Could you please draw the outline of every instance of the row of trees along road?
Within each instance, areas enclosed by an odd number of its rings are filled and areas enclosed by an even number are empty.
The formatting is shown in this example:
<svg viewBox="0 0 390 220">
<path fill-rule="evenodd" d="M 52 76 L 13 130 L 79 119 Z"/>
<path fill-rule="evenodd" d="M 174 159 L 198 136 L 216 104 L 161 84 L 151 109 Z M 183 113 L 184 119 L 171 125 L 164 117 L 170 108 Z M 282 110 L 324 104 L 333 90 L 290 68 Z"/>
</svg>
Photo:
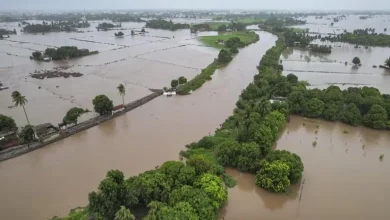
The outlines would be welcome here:
<svg viewBox="0 0 390 220">
<path fill-rule="evenodd" d="M 19 137 L 22 143 L 29 144 L 36 141 L 34 133 L 33 127 L 30 123 L 25 107 L 28 101 L 20 92 L 14 91 L 11 95 L 12 100 L 15 106 L 21 106 L 25 114 L 28 125 L 24 126 L 19 133 Z M 94 110 L 101 115 L 107 115 L 111 114 L 113 107 L 113 103 L 107 96 L 103 95 L 97 95 L 93 100 Z M 63 119 L 63 124 L 73 124 L 77 125 L 79 117 L 83 114 L 89 112 L 89 110 L 76 107 L 72 107 L 74 108 L 69 109 Z M 0 133 L 4 133 L 12 131 L 17 131 L 18 129 L 14 120 L 10 117 L 0 114 Z M 124 98 L 126 91 L 124 85 L 120 84 L 117 88 L 120 95 L 121 95 L 123 104 L 124 106 Z"/>
</svg>

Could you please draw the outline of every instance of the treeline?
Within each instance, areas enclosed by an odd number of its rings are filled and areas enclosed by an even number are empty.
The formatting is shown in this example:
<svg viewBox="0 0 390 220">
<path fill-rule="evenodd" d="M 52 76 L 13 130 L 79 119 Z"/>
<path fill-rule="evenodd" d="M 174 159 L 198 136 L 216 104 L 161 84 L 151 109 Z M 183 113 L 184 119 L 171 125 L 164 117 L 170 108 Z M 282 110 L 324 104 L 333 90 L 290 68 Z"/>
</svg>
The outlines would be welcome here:
<svg viewBox="0 0 390 220">
<path fill-rule="evenodd" d="M 145 27 L 149 28 L 158 29 L 170 30 L 172 31 L 180 29 L 186 29 L 190 28 L 190 25 L 188 24 L 174 23 L 170 20 L 171 21 L 161 20 L 149 20 L 151 21 L 147 21 Z"/>
<path fill-rule="evenodd" d="M 225 23 L 217 25 L 210 23 L 192 24 L 190 28 L 191 33 L 195 33 L 199 31 L 215 31 L 224 32 L 229 30 L 230 31 L 245 31 L 246 29 L 247 24 L 246 24 L 239 22 L 233 22 L 229 23 Z"/>
<path fill-rule="evenodd" d="M 33 51 L 31 59 L 32 58 L 36 60 L 42 60 L 45 58 L 43 57 L 48 57 L 54 60 L 60 60 L 78 57 L 86 56 L 99 53 L 97 52 L 99 51 L 90 51 L 87 49 L 78 49 L 77 47 L 73 46 L 63 46 L 56 49 L 54 48 L 48 48 L 44 51 L 43 55 L 41 52 L 34 52 Z"/>
<path fill-rule="evenodd" d="M 122 27 L 122 25 L 121 24 L 117 25 L 115 25 L 111 23 L 103 22 L 104 23 L 99 23 L 97 27 L 96 27 L 98 31 L 101 30 L 106 31 L 113 28 Z"/>
<path fill-rule="evenodd" d="M 326 89 L 322 90 L 318 89 L 304 90 L 297 90 L 290 93 L 287 100 L 291 113 L 298 114 L 306 117 L 317 118 L 321 118 L 330 121 L 337 121 L 339 120 L 347 124 L 356 126 L 361 124 L 368 127 L 376 129 L 390 129 L 390 101 L 390 95 L 386 94 L 381 94 L 378 89 L 370 87 L 365 87 L 361 88 L 353 87 L 343 90 L 336 86 L 330 86 Z"/>
<path fill-rule="evenodd" d="M 0 29 L 0 36 L 5 35 L 13 35 L 11 34 L 16 35 L 17 33 L 15 28 L 13 31 L 5 29 Z"/>
<path fill-rule="evenodd" d="M 125 179 L 123 173 L 117 170 L 112 170 L 108 172 L 105 179 L 100 182 L 98 191 L 89 193 L 88 197 L 89 203 L 86 208 L 71 212 L 69 216 L 73 219 L 146 219 L 150 220 L 171 219 L 186 219 L 190 220 L 211 219 L 216 219 L 218 215 L 218 210 L 227 202 L 227 198 L 228 193 L 222 180 L 219 176 L 225 173 L 221 166 L 217 167 L 205 158 L 201 157 L 191 157 L 185 163 L 176 161 L 167 161 L 158 169 L 147 171 L 136 176 Z M 56 216 L 51 219 L 61 219 Z"/>
<path fill-rule="evenodd" d="M 331 48 L 333 48 L 329 45 L 330 46 L 323 45 L 311 44 L 309 47 L 310 51 L 318 53 L 331 53 Z"/>
<path fill-rule="evenodd" d="M 72 31 L 76 31 L 76 28 L 85 28 L 90 27 L 90 24 L 86 21 L 81 21 L 83 22 L 77 21 L 58 21 L 56 22 L 52 21 L 51 23 L 43 21 L 42 24 L 31 24 L 27 23 L 27 24 L 23 29 L 24 32 L 29 33 L 41 33 L 50 32 L 65 31 L 69 32 Z"/>
</svg>

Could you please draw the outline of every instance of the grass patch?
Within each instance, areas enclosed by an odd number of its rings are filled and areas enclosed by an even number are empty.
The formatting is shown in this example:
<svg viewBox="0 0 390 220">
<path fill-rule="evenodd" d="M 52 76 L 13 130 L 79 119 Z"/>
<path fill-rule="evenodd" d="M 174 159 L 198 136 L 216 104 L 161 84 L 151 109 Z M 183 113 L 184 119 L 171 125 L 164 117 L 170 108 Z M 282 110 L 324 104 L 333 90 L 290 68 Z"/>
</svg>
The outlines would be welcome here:
<svg viewBox="0 0 390 220">
<path fill-rule="evenodd" d="M 246 46 L 259 40 L 259 36 L 255 33 L 253 32 L 237 31 L 235 32 L 229 32 L 221 34 L 214 36 L 203 36 L 199 37 L 199 40 L 207 46 L 216 48 L 221 49 L 226 49 L 228 48 L 224 46 L 226 45 L 216 43 L 217 40 L 223 40 L 225 41 L 233 37 L 237 37 L 241 39 L 239 40 L 245 44 L 245 46 Z"/>
</svg>

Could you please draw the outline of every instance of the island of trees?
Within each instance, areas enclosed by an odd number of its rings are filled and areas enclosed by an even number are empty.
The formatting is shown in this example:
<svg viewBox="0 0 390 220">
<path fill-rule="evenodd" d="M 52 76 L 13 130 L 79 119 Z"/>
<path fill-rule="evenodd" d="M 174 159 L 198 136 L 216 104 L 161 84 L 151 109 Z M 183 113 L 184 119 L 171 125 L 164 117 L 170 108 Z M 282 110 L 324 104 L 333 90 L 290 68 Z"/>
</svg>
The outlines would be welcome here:
<svg viewBox="0 0 390 220">
<path fill-rule="evenodd" d="M 147 21 L 145 26 L 146 28 L 161 29 L 174 31 L 180 29 L 186 29 L 190 28 L 190 25 L 188 24 L 174 23 L 170 20 L 171 21 L 161 20 L 149 20 L 151 21 Z"/>
<path fill-rule="evenodd" d="M 120 28 L 122 25 L 121 24 L 115 25 L 111 23 L 103 22 L 104 23 L 99 23 L 97 27 L 96 27 L 98 31 L 101 30 L 105 31 L 115 28 Z"/>
<path fill-rule="evenodd" d="M 0 36 L 2 37 L 4 35 L 8 35 L 6 36 L 12 35 L 16 35 L 17 33 L 15 29 L 13 31 L 5 29 L 0 29 Z"/>
<path fill-rule="evenodd" d="M 30 24 L 28 23 L 23 29 L 24 32 L 29 33 L 39 33 L 52 32 L 65 31 L 69 32 L 72 31 L 76 31 L 76 28 L 85 28 L 90 27 L 90 24 L 86 21 L 52 21 L 51 23 L 43 21 L 42 24 Z"/>
<path fill-rule="evenodd" d="M 78 57 L 86 56 L 99 53 L 97 52 L 99 51 L 90 51 L 87 49 L 78 49 L 77 47 L 71 46 L 61 46 L 63 47 L 55 48 L 48 48 L 42 53 L 38 51 L 32 53 L 31 59 L 40 60 L 45 60 L 45 57 L 55 60 L 60 60 Z"/>
<path fill-rule="evenodd" d="M 325 36 L 321 38 L 322 41 L 341 42 L 351 43 L 351 44 L 367 46 L 379 46 L 390 47 L 390 35 L 379 33 L 379 34 L 375 32 L 375 29 L 371 28 L 368 28 L 364 29 L 358 29 L 351 32 L 343 31 L 345 32 L 338 35 L 332 36 Z"/>
</svg>

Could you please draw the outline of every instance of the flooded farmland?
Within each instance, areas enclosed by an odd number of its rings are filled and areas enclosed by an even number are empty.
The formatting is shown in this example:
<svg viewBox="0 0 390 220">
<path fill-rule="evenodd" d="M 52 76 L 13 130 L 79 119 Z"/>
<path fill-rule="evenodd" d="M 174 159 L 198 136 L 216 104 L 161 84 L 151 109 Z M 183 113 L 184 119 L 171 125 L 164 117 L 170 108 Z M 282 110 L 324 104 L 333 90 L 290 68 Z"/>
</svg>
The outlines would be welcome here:
<svg viewBox="0 0 390 220">
<path fill-rule="evenodd" d="M 0 200 L 0 219 L 44 219 L 57 215 L 62 216 L 67 214 L 71 208 L 87 204 L 88 198 L 87 194 L 95 189 L 108 170 L 113 169 L 121 169 L 126 176 L 135 175 L 146 170 L 151 169 L 167 160 L 179 160 L 178 152 L 187 144 L 211 133 L 231 114 L 240 93 L 253 79 L 259 61 L 265 52 L 275 44 L 276 37 L 266 32 L 259 32 L 260 41 L 245 48 L 225 67 L 216 71 L 211 81 L 204 84 L 201 89 L 188 96 L 179 96 L 171 98 L 160 97 L 139 108 L 117 118 L 53 144 L 13 159 L 0 163 L 0 193 L 5 200 Z M 193 39 L 185 40 L 191 37 L 187 31 L 182 31 L 182 37 L 179 36 L 180 30 L 175 38 L 176 43 L 171 39 L 164 43 L 152 41 L 159 49 L 187 43 L 194 45 L 168 50 L 159 50 L 160 56 L 149 53 L 145 61 L 133 58 L 111 65 L 95 67 L 77 67 L 77 71 L 86 75 L 78 78 L 38 80 L 34 83 L 48 84 L 52 81 L 64 83 L 55 89 L 56 82 L 52 84 L 56 92 L 61 89 L 66 94 L 76 93 L 76 97 L 80 96 L 79 102 L 88 106 L 96 92 L 108 94 L 117 104 L 121 97 L 117 95 L 116 86 L 125 80 L 129 80 L 126 101 L 130 101 L 137 96 L 141 97 L 143 91 L 148 92 L 145 87 L 133 85 L 137 83 L 147 87 L 166 86 L 174 76 L 186 75 L 190 79 L 217 56 L 218 50 L 197 46 L 201 43 Z M 99 64 L 92 55 L 73 62 Z M 25 83 L 23 78 L 22 83 L 28 85 L 32 84 L 32 91 L 39 93 L 37 84 L 30 83 L 32 79 Z M 135 53 L 132 48 L 117 51 L 118 54 L 124 53 L 124 58 L 129 53 Z M 64 116 L 47 109 L 47 115 L 52 114 L 54 119 Z M 34 103 L 30 101 L 27 106 L 28 111 Z M 51 101 L 61 103 L 54 96 Z M 37 112 L 37 120 L 44 114 Z M 144 44 L 149 48 L 153 51 L 151 44 Z M 160 62 L 149 61 L 161 58 Z M 106 59 L 116 59 L 109 55 Z M 190 67 L 186 68 L 166 63 Z M 101 52 L 97 57 L 106 54 Z M 4 99 L 10 99 L 7 94 Z M 19 120 L 24 120 L 21 114 Z M 73 84 L 68 80 L 74 80 Z M 95 84 L 95 79 L 99 79 Z"/>
<path fill-rule="evenodd" d="M 129 176 L 151 169 L 167 160 L 178 160 L 178 153 L 187 144 L 213 132 L 231 113 L 240 93 L 252 79 L 259 61 L 266 50 L 274 45 L 276 37 L 268 33 L 259 32 L 260 41 L 242 50 L 228 66 L 216 71 L 212 80 L 190 96 L 160 97 L 129 113 L 58 142 L 16 158 L 0 163 L 0 219 L 46 219 L 56 215 L 65 216 L 71 208 L 87 204 L 87 194 L 96 188 L 109 169 L 119 169 Z M 99 22 L 91 22 L 92 26 L 83 33 L 51 33 L 44 35 L 17 35 L 0 42 L 0 80 L 11 89 L 0 91 L 0 113 L 14 117 L 18 125 L 26 124 L 23 111 L 19 108 L 8 108 L 12 105 L 10 94 L 16 89 L 26 96 L 30 102 L 25 106 L 33 124 L 48 122 L 56 124 L 60 122 L 68 109 L 75 106 L 92 109 L 91 101 L 97 94 L 107 94 L 117 105 L 122 101 L 115 87 L 120 83 L 126 84 L 125 103 L 151 93 L 148 88 L 160 88 L 169 84 L 172 79 L 183 75 L 190 79 L 211 62 L 218 54 L 218 50 L 202 46 L 188 30 L 176 31 L 150 30 L 146 36 L 128 36 L 122 39 L 115 39 L 114 31 L 96 32 L 94 28 Z M 378 220 L 387 219 L 390 214 L 388 209 L 390 180 L 388 155 L 389 132 L 349 126 L 344 124 L 319 121 L 307 121 L 303 118 L 293 116 L 278 140 L 275 149 L 286 149 L 301 156 L 305 169 L 301 183 L 294 185 L 288 194 L 272 194 L 254 185 L 254 176 L 230 169 L 226 170 L 239 182 L 237 186 L 229 191 L 229 202 L 220 215 L 226 220 L 247 219 L 336 219 L 369 219 Z M 337 43 L 330 55 L 321 56 L 296 49 L 285 52 L 282 56 L 285 74 L 294 73 L 302 80 L 307 80 L 313 87 L 324 88 L 332 84 L 342 87 L 355 86 L 373 86 L 388 94 L 389 72 L 372 66 L 381 64 L 390 54 L 389 48 L 356 48 L 352 45 Z M 97 50 L 99 54 L 78 59 L 47 63 L 31 61 L 27 58 L 35 50 L 43 50 L 47 47 L 64 45 Z M 33 79 L 28 75 L 36 70 L 52 69 L 57 67 L 69 67 L 65 71 L 83 73 L 82 77 L 72 78 Z M 354 56 L 359 56 L 364 64 L 356 69 L 349 63 Z M 143 23 L 123 23 L 123 27 L 141 30 Z M 318 31 L 319 25 L 327 31 L 329 20 L 318 24 L 312 29 Z M 14 27 L 18 30 L 17 24 L 6 23 L 8 29 Z M 384 161 L 379 160 L 379 154 L 385 154 Z M 312 141 L 317 141 L 317 146 L 313 148 Z M 124 33 L 129 35 L 130 29 Z M 209 32 L 201 34 L 216 34 Z M 346 127 L 348 133 L 343 132 Z"/>
<path fill-rule="evenodd" d="M 390 201 L 389 185 L 390 175 L 387 171 L 390 167 L 390 163 L 386 156 L 390 154 L 390 149 L 387 145 L 390 141 L 390 133 L 386 131 L 379 131 L 361 127 L 354 127 L 337 122 L 336 123 L 317 120 L 306 120 L 302 117 L 293 116 L 285 128 L 276 144 L 276 149 L 284 149 L 297 154 L 302 158 L 305 168 L 301 182 L 292 186 L 289 194 L 273 194 L 254 185 L 254 176 L 230 169 L 226 171 L 238 181 L 238 185 L 234 188 L 229 190 L 229 197 L 228 204 L 221 213 L 226 220 L 245 219 L 251 220 L 260 219 L 297 219 L 302 220 L 321 219 L 333 219 L 337 220 L 352 219 L 360 220 L 369 219 L 381 220 L 388 219 L 390 212 L 387 205 Z M 382 161 L 378 158 L 382 154 L 386 155 Z M 317 141 L 317 145 L 313 147 L 312 142 Z M 344 133 L 344 129 L 348 129 L 348 133 Z"/>
</svg>

